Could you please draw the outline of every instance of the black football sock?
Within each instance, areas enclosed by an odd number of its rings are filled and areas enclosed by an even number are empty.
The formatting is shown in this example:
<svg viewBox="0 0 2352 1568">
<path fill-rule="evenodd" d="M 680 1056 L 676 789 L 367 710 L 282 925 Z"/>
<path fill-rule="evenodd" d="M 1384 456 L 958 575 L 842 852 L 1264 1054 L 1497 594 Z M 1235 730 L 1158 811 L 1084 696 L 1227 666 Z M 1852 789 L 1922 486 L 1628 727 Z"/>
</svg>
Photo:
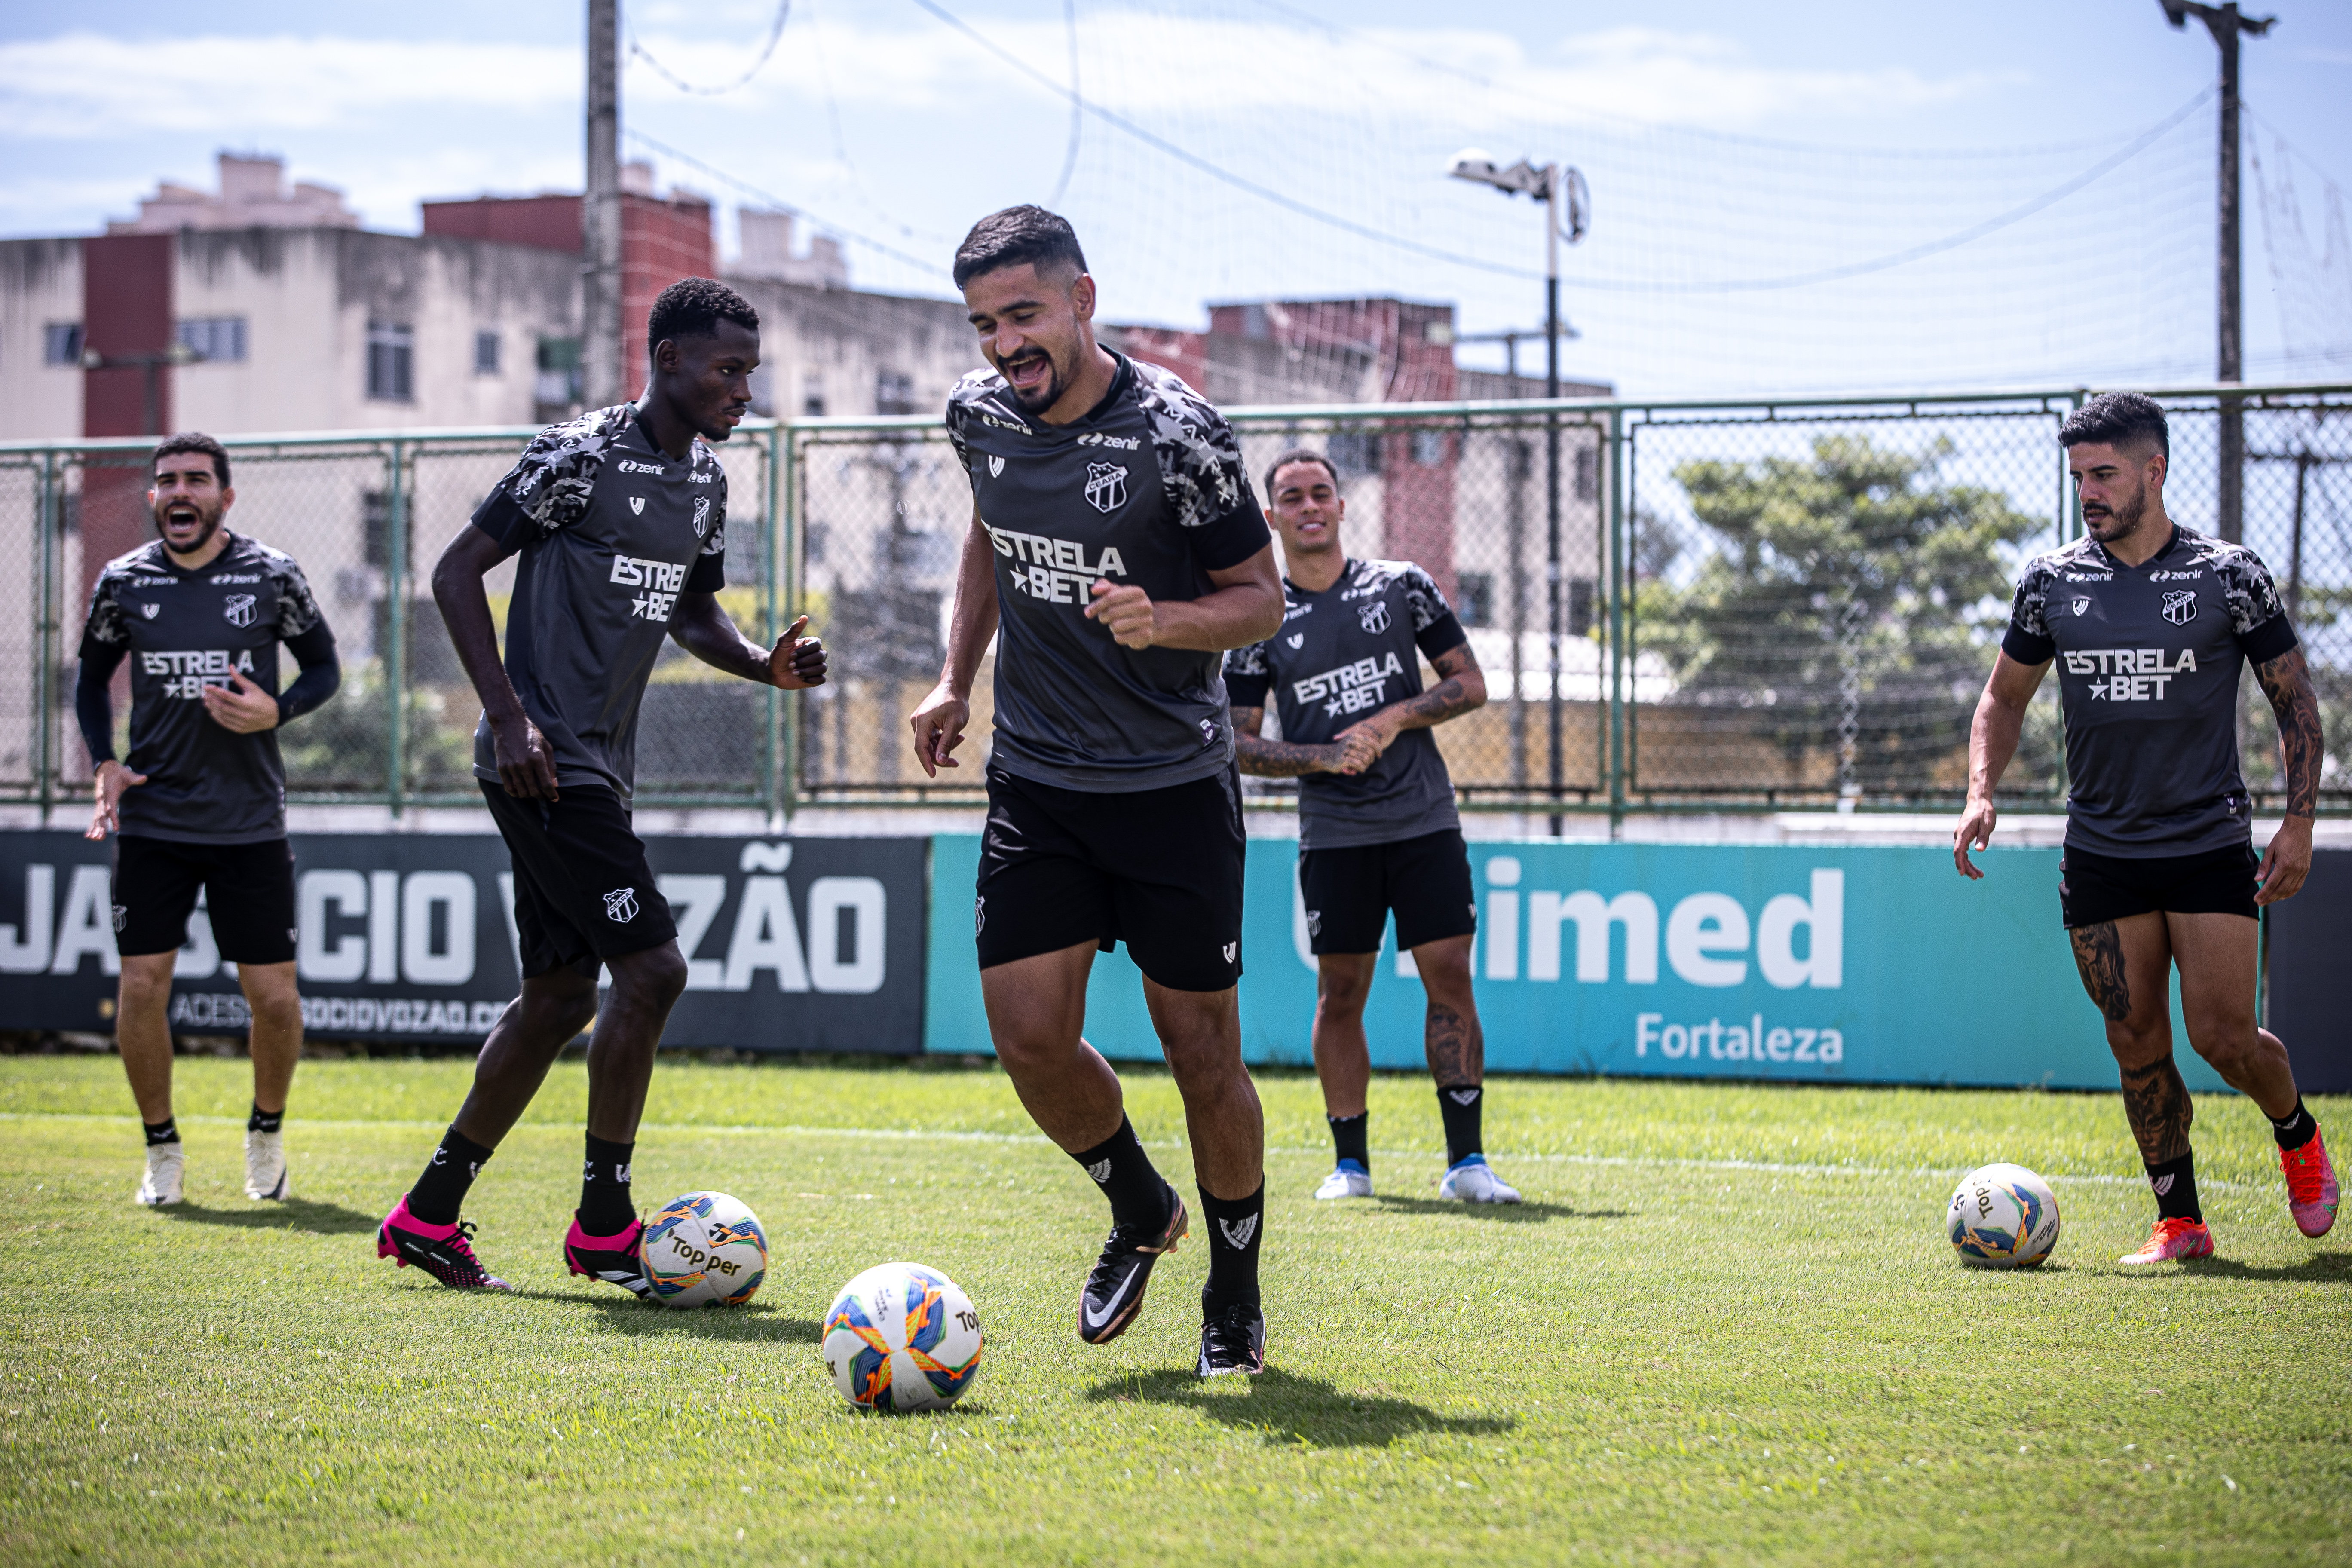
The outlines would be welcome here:
<svg viewBox="0 0 2352 1568">
<path fill-rule="evenodd" d="M 264 1112 L 256 1102 L 252 1107 L 248 1120 L 247 1128 L 248 1132 L 276 1133 L 281 1131 L 284 1111 Z"/>
<path fill-rule="evenodd" d="M 1440 1085 L 1437 1093 L 1448 1149 L 1449 1168 L 1483 1152 L 1481 1128 L 1483 1103 L 1483 1087 L 1471 1084 Z"/>
<path fill-rule="evenodd" d="M 418 1220 L 430 1225 L 456 1224 L 467 1193 L 493 1151 L 474 1142 L 451 1126 L 407 1196 L 409 1213 Z"/>
<path fill-rule="evenodd" d="M 2199 1202 L 2194 1173 L 2193 1153 L 2185 1153 L 2174 1161 L 2147 1166 L 2149 1182 L 2158 1202 L 2160 1217 L 2184 1219 L 2201 1223 L 2201 1208 Z"/>
<path fill-rule="evenodd" d="M 176 1127 L 175 1118 L 167 1118 L 160 1123 L 142 1123 L 145 1134 L 145 1144 L 150 1147 L 181 1142 Z"/>
<path fill-rule="evenodd" d="M 1342 1163 L 1352 1162 L 1369 1174 L 1368 1131 L 1369 1110 L 1348 1117 L 1327 1117 L 1335 1144 L 1337 1162 Z"/>
<path fill-rule="evenodd" d="M 1130 1122 L 1123 1114 L 1118 1131 L 1099 1145 L 1070 1155 L 1099 1186 L 1110 1205 L 1116 1225 L 1155 1230 L 1169 1221 L 1170 1189 L 1134 1134 Z"/>
<path fill-rule="evenodd" d="M 2318 1131 L 2316 1121 L 2308 1111 L 2299 1095 L 2294 1106 L 2287 1118 L 2272 1121 L 2276 1144 L 2283 1150 L 2291 1151 L 2304 1147 Z"/>
<path fill-rule="evenodd" d="M 1198 1190 L 1208 1223 L 1210 1253 L 1208 1279 L 1202 1290 L 1204 1310 L 1213 1313 L 1223 1307 L 1241 1301 L 1255 1305 L 1259 1301 L 1258 1257 L 1264 1231 L 1264 1181 L 1246 1199 L 1229 1201 L 1216 1198 L 1203 1187 Z"/>
<path fill-rule="evenodd" d="M 578 1217 L 581 1227 L 593 1237 L 611 1237 L 625 1231 L 636 1217 L 631 1190 L 631 1162 L 635 1142 L 610 1142 L 590 1134 L 585 1137 L 585 1156 Z"/>
</svg>

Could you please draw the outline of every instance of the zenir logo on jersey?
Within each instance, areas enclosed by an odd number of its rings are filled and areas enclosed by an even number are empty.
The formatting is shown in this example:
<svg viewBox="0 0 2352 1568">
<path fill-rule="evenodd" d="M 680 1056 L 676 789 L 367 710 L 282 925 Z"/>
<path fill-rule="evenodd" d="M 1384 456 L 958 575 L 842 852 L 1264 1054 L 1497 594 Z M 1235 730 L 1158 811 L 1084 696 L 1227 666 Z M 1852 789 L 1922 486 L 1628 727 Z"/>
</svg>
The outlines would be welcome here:
<svg viewBox="0 0 2352 1568">
<path fill-rule="evenodd" d="M 1087 466 L 1087 478 L 1084 497 L 1097 510 L 1107 514 L 1124 505 L 1128 498 L 1129 469 L 1121 464 L 1090 462 Z"/>
<path fill-rule="evenodd" d="M 1391 623 L 1386 600 L 1376 600 L 1359 606 L 1360 621 L 1364 633 L 1374 635 L 1386 633 Z"/>
<path fill-rule="evenodd" d="M 251 594 L 236 594 L 226 596 L 224 607 L 224 618 L 231 625 L 241 628 L 249 626 L 255 622 L 257 596 Z"/>
<path fill-rule="evenodd" d="M 2168 591 L 2163 595 L 2162 615 L 2167 622 L 2177 626 L 2185 625 L 2194 618 L 2197 613 L 2197 599 L 2194 591 Z"/>
</svg>

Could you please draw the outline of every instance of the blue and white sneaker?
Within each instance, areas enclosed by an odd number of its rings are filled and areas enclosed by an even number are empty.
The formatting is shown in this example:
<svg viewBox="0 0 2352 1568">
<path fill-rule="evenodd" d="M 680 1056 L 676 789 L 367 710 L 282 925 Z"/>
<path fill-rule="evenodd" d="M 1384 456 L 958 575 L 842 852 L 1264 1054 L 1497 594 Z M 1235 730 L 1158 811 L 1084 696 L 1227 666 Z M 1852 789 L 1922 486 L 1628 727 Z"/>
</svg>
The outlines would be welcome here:
<svg viewBox="0 0 2352 1568">
<path fill-rule="evenodd" d="M 1522 1194 L 1496 1175 L 1487 1165 L 1483 1155 L 1474 1153 L 1448 1169 L 1439 1184 L 1438 1194 L 1440 1198 L 1471 1203 L 1517 1204 L 1522 1202 Z"/>
<path fill-rule="evenodd" d="M 1314 1195 L 1317 1200 L 1335 1200 L 1372 1197 L 1373 1189 L 1369 1172 L 1354 1159 L 1341 1159 L 1318 1187 Z"/>
</svg>

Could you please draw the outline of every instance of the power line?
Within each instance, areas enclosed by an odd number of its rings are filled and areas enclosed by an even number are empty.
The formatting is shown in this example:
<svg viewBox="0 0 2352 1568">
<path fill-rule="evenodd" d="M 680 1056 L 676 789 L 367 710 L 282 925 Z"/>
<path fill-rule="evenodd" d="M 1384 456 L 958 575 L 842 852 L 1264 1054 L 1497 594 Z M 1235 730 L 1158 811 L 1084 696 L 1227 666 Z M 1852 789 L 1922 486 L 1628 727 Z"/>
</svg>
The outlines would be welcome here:
<svg viewBox="0 0 2352 1568">
<path fill-rule="evenodd" d="M 644 61 L 657 76 L 680 91 L 698 96 L 717 96 L 730 92 L 749 84 L 772 56 L 790 13 L 792 0 L 780 0 L 761 49 L 748 69 L 737 79 L 719 87 L 700 87 L 688 82 L 667 68 L 645 47 L 631 29 L 629 39 L 630 53 Z"/>
<path fill-rule="evenodd" d="M 927 275 L 940 277 L 947 275 L 937 260 L 919 258 L 837 224 L 631 128 L 623 132 L 629 139 L 759 200 L 771 208 L 791 213 L 897 261 L 918 268 Z"/>
</svg>

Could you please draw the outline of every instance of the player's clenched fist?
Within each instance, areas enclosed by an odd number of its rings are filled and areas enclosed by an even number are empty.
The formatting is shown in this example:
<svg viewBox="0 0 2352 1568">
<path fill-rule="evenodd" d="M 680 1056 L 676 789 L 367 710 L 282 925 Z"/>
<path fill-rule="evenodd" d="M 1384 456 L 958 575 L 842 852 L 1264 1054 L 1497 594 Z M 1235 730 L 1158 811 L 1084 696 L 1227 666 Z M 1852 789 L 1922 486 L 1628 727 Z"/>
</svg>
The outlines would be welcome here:
<svg viewBox="0 0 2352 1568">
<path fill-rule="evenodd" d="M 936 777 L 938 768 L 960 766 L 950 753 L 961 742 L 970 715 L 969 701 L 943 679 L 909 717 L 916 754 L 928 777 Z"/>
<path fill-rule="evenodd" d="M 1158 632 L 1157 615 L 1151 600 L 1140 586 L 1117 585 L 1100 578 L 1092 584 L 1093 602 L 1085 608 L 1084 615 L 1103 624 L 1120 646 L 1139 650 L 1153 646 Z"/>
<path fill-rule="evenodd" d="M 810 618 L 804 614 L 796 618 L 768 657 L 771 683 L 782 689 L 802 689 L 824 684 L 827 674 L 827 653 L 820 638 L 801 636 Z"/>
</svg>

